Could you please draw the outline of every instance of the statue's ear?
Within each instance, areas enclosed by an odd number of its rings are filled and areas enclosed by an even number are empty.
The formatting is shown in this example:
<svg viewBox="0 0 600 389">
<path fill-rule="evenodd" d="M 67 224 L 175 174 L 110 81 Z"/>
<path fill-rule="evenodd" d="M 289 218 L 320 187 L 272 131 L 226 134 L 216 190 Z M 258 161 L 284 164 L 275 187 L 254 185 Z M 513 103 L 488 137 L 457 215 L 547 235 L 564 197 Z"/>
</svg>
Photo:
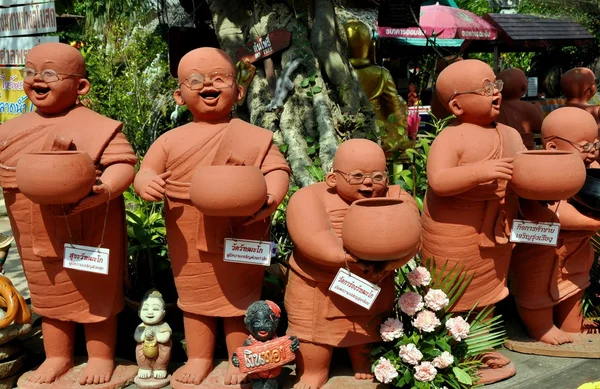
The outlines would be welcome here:
<svg viewBox="0 0 600 389">
<path fill-rule="evenodd" d="M 185 104 L 185 102 L 181 94 L 181 90 L 180 89 L 176 89 L 173 94 L 173 97 L 178 106 L 184 106 Z"/>
<path fill-rule="evenodd" d="M 464 111 L 464 109 L 456 98 L 452 98 L 448 104 L 448 108 L 451 113 L 457 117 L 463 115 Z"/>
<path fill-rule="evenodd" d="M 553 141 L 547 141 L 545 145 L 545 150 L 557 150 L 558 148 L 555 142 Z"/>
<path fill-rule="evenodd" d="M 238 102 L 242 100 L 244 96 L 245 90 L 243 86 L 239 85 L 237 85 L 237 89 L 236 102 Z"/>
<path fill-rule="evenodd" d="M 335 188 L 337 184 L 337 178 L 336 174 L 332 172 L 333 173 L 328 173 L 325 179 L 326 184 L 331 188 Z"/>
<path fill-rule="evenodd" d="M 77 93 L 81 96 L 85 95 L 88 93 L 89 93 L 91 86 L 90 81 L 85 78 L 81 78 L 79 81 Z"/>
</svg>

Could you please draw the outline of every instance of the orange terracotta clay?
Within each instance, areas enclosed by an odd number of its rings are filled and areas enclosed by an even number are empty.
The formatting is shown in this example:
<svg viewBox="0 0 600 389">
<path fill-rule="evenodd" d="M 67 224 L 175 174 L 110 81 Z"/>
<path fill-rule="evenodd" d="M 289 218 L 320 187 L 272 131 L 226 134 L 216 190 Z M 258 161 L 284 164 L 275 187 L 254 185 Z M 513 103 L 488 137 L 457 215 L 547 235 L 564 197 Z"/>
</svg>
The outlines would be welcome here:
<svg viewBox="0 0 600 389">
<path fill-rule="evenodd" d="M 561 225 L 557 247 L 526 244 L 517 244 L 513 252 L 510 269 L 511 285 L 511 292 L 515 297 L 520 315 L 531 337 L 537 340 L 552 344 L 559 344 L 573 342 L 573 337 L 569 333 L 586 332 L 581 312 L 581 299 L 585 290 L 590 283 L 589 272 L 594 259 L 594 254 L 590 239 L 600 228 L 600 219 L 580 212 L 568 201 L 561 201 L 551 205 L 535 201 L 521 200 L 522 219 L 545 222 L 558 221 Z M 596 160 L 599 151 L 592 147 L 590 152 L 582 152 L 582 144 L 598 142 L 597 127 L 592 115 L 578 108 L 566 107 L 555 110 L 545 118 L 542 128 L 542 133 L 545 150 L 575 151 L 586 166 L 594 168 L 600 167 Z"/>
<path fill-rule="evenodd" d="M 513 174 L 510 185 L 519 196 L 526 199 L 551 201 L 565 199 L 569 199 L 579 191 L 585 182 L 586 176 L 586 168 L 579 155 L 572 150 L 567 151 L 557 150 L 536 150 L 520 152 L 515 156 Z"/>
<path fill-rule="evenodd" d="M 333 347 L 347 347 L 356 379 L 372 379 L 368 355 L 370 344 L 380 341 L 378 324 L 386 315 L 380 315 L 393 307 L 395 293 L 393 271 L 409 260 L 419 249 L 415 246 L 411 253 L 394 261 L 382 262 L 365 262 L 346 252 L 342 238 L 343 223 L 352 204 L 357 201 L 376 198 L 399 199 L 405 204 L 403 217 L 412 220 L 418 218 L 418 209 L 413 198 L 396 185 L 388 186 L 387 180 L 374 182 L 372 178 L 374 172 L 386 171 L 386 160 L 384 152 L 376 143 L 363 139 L 354 139 L 341 143 L 334 158 L 333 171 L 327 175 L 326 181 L 300 189 L 290 199 L 287 210 L 287 227 L 295 246 L 290 262 L 290 271 L 285 297 L 285 307 L 288 314 L 288 334 L 297 336 L 301 343 L 296 359 L 298 381 L 295 388 L 319 388 L 327 381 Z M 370 311 L 328 290 L 339 269 L 347 267 L 355 274 L 379 284 L 381 291 Z M 363 183 L 350 183 L 354 174 L 365 174 Z M 369 226 L 375 228 L 378 221 L 371 219 Z M 383 215 L 383 221 L 389 216 Z"/>
<path fill-rule="evenodd" d="M 436 88 L 432 92 L 431 105 L 431 112 L 436 118 L 441 119 L 448 117 L 452 114 L 448 109 L 445 103 L 440 100 L 436 91 Z M 442 59 L 438 59 L 436 70 L 436 75 L 438 75 L 449 65 L 455 62 L 464 60 L 460 57 L 448 56 Z"/>
<path fill-rule="evenodd" d="M 598 125 L 600 132 L 600 106 L 588 104 L 588 101 L 595 96 L 597 90 L 595 74 L 591 69 L 580 67 L 566 71 L 561 78 L 561 89 L 567 100 L 565 106 L 579 108 L 583 109 L 592 114 Z"/>
<path fill-rule="evenodd" d="M 192 177 L 190 189 L 190 200 L 202 214 L 213 216 L 250 216 L 257 212 L 264 205 L 267 198 L 267 186 L 262 172 L 258 166 L 199 166 Z M 214 185 L 205 185 L 209 181 Z"/>
<path fill-rule="evenodd" d="M 96 180 L 96 174 L 93 161 L 87 153 L 82 151 L 49 151 L 26 154 L 19 158 L 16 169 L 16 177 L 17 187 L 28 199 L 37 204 L 70 204 L 75 203 L 89 194 Z M 64 172 L 71 172 L 69 175 Z"/>
<path fill-rule="evenodd" d="M 136 158 L 130 145 L 121 132 L 122 123 L 104 117 L 77 103 L 78 97 L 88 92 L 91 84 L 84 78 L 85 64 L 80 52 L 68 45 L 59 43 L 44 43 L 33 48 L 26 57 L 26 67 L 36 74 L 24 79 L 24 91 L 38 110 L 12 119 L 0 126 L 0 180 L 12 228 L 27 279 L 34 311 L 43 317 L 42 328 L 46 360 L 29 378 L 23 387 L 34 388 L 43 383 L 51 383 L 73 366 L 73 345 L 75 337 L 75 323 L 84 323 L 89 360 L 78 382 L 85 384 L 110 382 L 113 372 L 116 335 L 116 315 L 123 307 L 122 273 L 127 253 L 123 193 L 133 180 Z M 17 184 L 21 157 L 28 158 L 27 154 L 61 150 L 61 148 L 87 153 L 93 162 L 97 180 L 95 184 L 87 182 L 86 192 L 91 194 L 76 203 L 58 207 L 35 204 L 20 191 Z M 69 242 L 96 247 L 101 243 L 105 221 L 108 226 L 103 237 L 103 247 L 110 249 L 109 274 L 105 275 L 63 268 L 64 245 Z M 57 163 L 55 171 L 46 173 L 57 178 L 56 186 L 79 171 Z M 56 193 L 54 188 L 48 190 L 50 194 Z"/>
<path fill-rule="evenodd" d="M 223 317 L 226 342 L 230 357 L 248 336 L 243 319 L 246 310 L 251 303 L 260 299 L 264 268 L 260 266 L 223 262 L 224 238 L 233 238 L 261 240 L 268 237 L 269 217 L 286 195 L 289 183 L 289 167 L 277 147 L 272 142 L 272 132 L 230 117 L 231 108 L 243 95 L 243 90 L 235 84 L 235 67 L 225 52 L 212 48 L 199 48 L 183 56 L 178 66 L 179 88 L 173 93 L 177 104 L 187 106 L 195 118 L 192 122 L 169 131 L 156 140 L 147 152 L 134 182 L 135 189 L 146 201 L 160 201 L 166 196 L 165 215 L 169 253 L 179 298 L 178 305 L 184 312 L 185 335 L 187 344 L 188 362 L 174 373 L 171 384 L 174 389 L 200 384 L 212 369 L 217 317 Z M 227 166 L 250 166 L 258 168 L 264 176 L 268 194 L 263 200 L 262 208 L 252 215 L 241 217 L 227 217 L 211 216 L 199 212 L 190 199 L 190 183 L 195 172 L 201 166 Z M 225 384 L 238 384 L 246 377 L 230 363 L 224 380 Z M 212 187 L 223 196 L 233 196 L 222 187 L 222 179 L 237 180 L 234 176 L 220 178 L 218 182 L 206 178 L 202 184 Z M 235 195 L 245 196 L 242 190 Z"/>
<path fill-rule="evenodd" d="M 503 81 L 502 98 L 502 102 L 497 122 L 501 123 L 514 128 L 521 134 L 525 145 L 529 150 L 533 150 L 535 146 L 533 134 L 540 132 L 543 118 L 542 110 L 540 105 L 520 100 L 527 91 L 528 80 L 525 74 L 521 69 L 515 68 L 511 68 L 500 72 L 497 76 L 498 79 Z"/>
<path fill-rule="evenodd" d="M 342 226 L 342 238 L 344 245 L 353 255 L 364 260 L 377 261 L 388 261 L 408 256 L 419 245 L 421 237 L 421 227 L 419 215 L 415 215 L 412 211 L 413 206 L 412 202 L 407 203 L 398 198 L 375 198 L 354 201 L 349 209 Z"/>
<path fill-rule="evenodd" d="M 437 81 L 437 90 L 439 98 L 456 118 L 433 142 L 429 155 L 427 166 L 428 189 L 426 195 L 422 219 L 423 231 L 423 257 L 434 259 L 439 270 L 448 261 L 448 269 L 456 265 L 473 274 L 474 278 L 450 311 L 457 312 L 470 311 L 477 302 L 479 307 L 494 304 L 508 295 L 506 280 L 512 246 L 509 242 L 510 230 L 513 217 L 517 212 L 517 197 L 506 184 L 512 175 L 512 162 L 516 153 L 525 149 L 519 134 L 515 129 L 495 122 L 499 113 L 501 95 L 493 85 L 496 76 L 488 65 L 478 60 L 464 60 L 452 64 L 442 71 Z M 504 377 L 498 369 L 489 369 L 494 377 L 482 373 L 482 384 L 515 374 L 506 358 L 490 358 L 490 367 L 507 368 Z M 490 95 L 485 95 L 484 86 Z"/>
</svg>

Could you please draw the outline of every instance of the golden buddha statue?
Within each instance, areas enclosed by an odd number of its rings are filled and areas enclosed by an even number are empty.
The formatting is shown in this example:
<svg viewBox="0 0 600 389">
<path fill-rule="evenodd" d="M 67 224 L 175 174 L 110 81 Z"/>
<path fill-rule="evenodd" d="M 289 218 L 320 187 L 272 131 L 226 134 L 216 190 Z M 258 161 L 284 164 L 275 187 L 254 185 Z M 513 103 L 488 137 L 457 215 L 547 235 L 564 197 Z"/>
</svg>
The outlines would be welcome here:
<svg viewBox="0 0 600 389">
<path fill-rule="evenodd" d="M 392 151 L 401 148 L 400 140 L 407 139 L 398 133 L 398 127 L 403 127 L 408 135 L 407 112 L 407 105 L 403 98 L 399 96 L 391 74 L 386 68 L 374 65 L 369 57 L 372 41 L 370 30 L 367 25 L 358 20 L 349 20 L 344 26 L 347 35 L 350 52 L 349 60 L 358 75 L 362 87 L 374 108 L 377 119 L 385 122 L 385 131 L 382 135 L 382 146 L 385 151 Z M 397 124 L 390 123 L 387 119 L 393 113 L 397 119 Z"/>
</svg>

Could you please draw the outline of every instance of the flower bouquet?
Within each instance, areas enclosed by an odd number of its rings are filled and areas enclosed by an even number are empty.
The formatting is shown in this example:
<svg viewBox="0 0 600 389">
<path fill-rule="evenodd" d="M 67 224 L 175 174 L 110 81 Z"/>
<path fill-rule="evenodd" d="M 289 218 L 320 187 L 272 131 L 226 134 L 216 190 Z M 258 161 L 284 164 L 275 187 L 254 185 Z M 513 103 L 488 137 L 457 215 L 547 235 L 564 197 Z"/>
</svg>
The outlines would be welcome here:
<svg viewBox="0 0 600 389">
<path fill-rule="evenodd" d="M 447 271 L 445 265 L 436 272 L 434 261 L 429 261 L 425 267 L 418 264 L 412 269 L 407 266 L 400 269 L 397 286 L 399 297 L 392 316 L 386 319 L 381 326 L 380 331 L 383 343 L 373 349 L 371 355 L 373 359 L 372 370 L 378 381 L 400 387 L 423 389 L 461 389 L 474 387 L 478 379 L 477 370 L 482 364 L 481 355 L 504 343 L 505 335 L 501 318 L 497 316 L 489 319 L 494 307 L 488 307 L 461 315 L 448 312 L 473 278 L 455 267 Z"/>
</svg>

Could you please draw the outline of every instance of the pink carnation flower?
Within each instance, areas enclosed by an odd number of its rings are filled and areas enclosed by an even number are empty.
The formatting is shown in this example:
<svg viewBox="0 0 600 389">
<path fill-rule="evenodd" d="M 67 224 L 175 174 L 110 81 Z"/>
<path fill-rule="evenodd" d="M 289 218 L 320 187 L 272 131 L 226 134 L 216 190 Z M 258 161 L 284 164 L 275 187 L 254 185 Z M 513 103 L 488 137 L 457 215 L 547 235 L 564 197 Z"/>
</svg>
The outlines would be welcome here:
<svg viewBox="0 0 600 389">
<path fill-rule="evenodd" d="M 416 292 L 407 292 L 400 296 L 398 303 L 399 308 L 405 313 L 410 316 L 414 316 L 416 312 L 420 311 L 424 305 L 421 295 Z"/>
<path fill-rule="evenodd" d="M 461 341 L 467 338 L 468 334 L 469 334 L 470 326 L 462 317 L 458 316 L 453 318 L 448 319 L 446 323 L 446 327 L 450 332 L 453 338 L 458 341 Z"/>
<path fill-rule="evenodd" d="M 419 266 L 407 274 L 407 279 L 408 277 L 409 283 L 413 286 L 428 286 L 431 280 L 431 277 L 430 273 L 425 267 Z"/>
<path fill-rule="evenodd" d="M 415 371 L 414 378 L 419 381 L 424 382 L 429 382 L 434 380 L 437 374 L 437 370 L 431 362 L 423 362 L 419 365 L 415 366 Z"/>
<path fill-rule="evenodd" d="M 423 357 L 422 353 L 417 349 L 416 345 L 411 343 L 412 344 L 404 345 L 400 346 L 399 355 L 404 362 L 410 364 L 415 365 L 419 363 Z"/>
<path fill-rule="evenodd" d="M 434 311 L 437 311 L 444 308 L 449 304 L 449 300 L 446 294 L 442 290 L 438 289 L 430 289 L 427 293 L 424 298 L 426 307 Z"/>
<path fill-rule="evenodd" d="M 398 373 L 392 364 L 387 358 L 381 357 L 377 365 L 374 370 L 374 374 L 377 380 L 383 383 L 387 384 L 392 382 L 392 380 L 398 376 Z"/>
<path fill-rule="evenodd" d="M 447 368 L 448 366 L 452 365 L 454 361 L 454 357 L 449 352 L 445 351 L 444 352 L 433 360 L 432 363 L 436 368 L 441 369 Z"/>
<path fill-rule="evenodd" d="M 381 325 L 380 332 L 381 337 L 385 342 L 389 342 L 395 339 L 402 337 L 403 333 L 403 323 L 399 320 L 395 318 L 389 318 Z"/>
<path fill-rule="evenodd" d="M 423 332 L 433 332 L 441 323 L 433 311 L 425 310 L 418 313 L 416 317 L 412 322 L 413 326 Z"/>
</svg>

